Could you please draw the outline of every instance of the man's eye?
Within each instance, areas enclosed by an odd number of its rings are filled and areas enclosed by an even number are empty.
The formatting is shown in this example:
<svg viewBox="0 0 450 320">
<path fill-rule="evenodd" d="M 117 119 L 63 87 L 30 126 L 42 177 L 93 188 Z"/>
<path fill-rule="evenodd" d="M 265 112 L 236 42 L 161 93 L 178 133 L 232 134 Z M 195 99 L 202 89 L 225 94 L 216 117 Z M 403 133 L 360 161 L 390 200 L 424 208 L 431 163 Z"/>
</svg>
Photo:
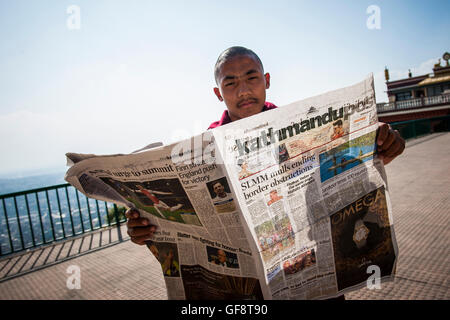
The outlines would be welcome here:
<svg viewBox="0 0 450 320">
<path fill-rule="evenodd" d="M 253 76 L 255 77 L 250 77 L 249 80 L 259 79 L 257 78 L 259 77 Z"/>
<path fill-rule="evenodd" d="M 230 82 L 228 83 L 225 84 L 226 87 L 234 85 L 234 82 Z"/>
</svg>

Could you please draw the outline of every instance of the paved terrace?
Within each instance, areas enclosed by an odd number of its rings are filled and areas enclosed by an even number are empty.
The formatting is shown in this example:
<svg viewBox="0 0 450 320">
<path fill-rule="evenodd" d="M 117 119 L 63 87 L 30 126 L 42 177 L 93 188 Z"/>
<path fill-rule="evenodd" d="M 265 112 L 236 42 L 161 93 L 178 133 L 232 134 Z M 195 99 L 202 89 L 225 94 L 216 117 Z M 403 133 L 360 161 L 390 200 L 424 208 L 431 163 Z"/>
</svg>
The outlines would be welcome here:
<svg viewBox="0 0 450 320">
<path fill-rule="evenodd" d="M 450 249 L 449 223 L 450 209 L 450 133 L 440 133 L 409 141 L 403 155 L 387 166 L 387 170 L 393 206 L 394 225 L 399 249 L 399 256 L 396 279 L 392 282 L 383 284 L 380 290 L 362 289 L 346 295 L 347 299 L 449 299 Z M 98 233 L 40 249 L 0 261 L 0 299 L 167 299 L 166 290 L 159 264 L 145 247 L 139 247 L 128 240 L 119 244 L 107 246 L 86 254 L 75 253 L 74 258 L 57 263 L 60 256 L 73 256 L 72 251 L 94 243 L 99 243 L 117 234 L 117 230 L 111 229 L 102 234 L 100 240 Z M 81 271 L 81 289 L 69 290 L 66 285 L 68 275 L 67 270 L 70 265 L 77 265 Z M 4 277 L 7 272 L 15 277 Z"/>
</svg>

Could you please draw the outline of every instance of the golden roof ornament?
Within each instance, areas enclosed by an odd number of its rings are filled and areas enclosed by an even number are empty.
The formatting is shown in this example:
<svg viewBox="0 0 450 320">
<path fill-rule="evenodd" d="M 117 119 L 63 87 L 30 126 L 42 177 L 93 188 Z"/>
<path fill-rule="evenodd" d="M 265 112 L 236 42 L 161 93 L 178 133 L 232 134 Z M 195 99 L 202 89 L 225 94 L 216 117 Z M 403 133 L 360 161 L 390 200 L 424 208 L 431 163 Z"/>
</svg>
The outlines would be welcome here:
<svg viewBox="0 0 450 320">
<path fill-rule="evenodd" d="M 434 68 L 438 68 L 441 67 L 441 60 L 439 57 L 438 61 L 439 62 L 435 64 L 434 67 Z"/>
</svg>

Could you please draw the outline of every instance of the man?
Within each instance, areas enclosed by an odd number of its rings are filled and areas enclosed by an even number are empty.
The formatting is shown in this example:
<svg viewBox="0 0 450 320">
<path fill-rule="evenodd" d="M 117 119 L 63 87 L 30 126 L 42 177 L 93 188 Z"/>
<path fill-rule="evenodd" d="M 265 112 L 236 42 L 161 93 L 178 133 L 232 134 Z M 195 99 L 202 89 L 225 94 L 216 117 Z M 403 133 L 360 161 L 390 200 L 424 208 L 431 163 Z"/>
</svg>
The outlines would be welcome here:
<svg viewBox="0 0 450 320">
<path fill-rule="evenodd" d="M 343 136 L 345 133 L 343 129 L 343 123 L 341 119 L 340 119 L 333 123 L 333 134 L 331 135 L 331 139 L 334 140 L 339 138 Z"/>
<path fill-rule="evenodd" d="M 270 73 L 264 73 L 263 64 L 257 55 L 252 51 L 246 48 L 240 47 L 231 47 L 223 52 L 219 57 L 216 63 L 214 73 L 217 86 L 213 89 L 215 94 L 219 101 L 225 102 L 227 108 L 222 115 L 221 119 L 211 124 L 209 129 L 215 128 L 262 112 L 276 108 L 274 104 L 266 102 L 266 91 L 270 86 Z M 398 132 L 391 129 L 389 125 L 381 122 L 377 134 L 377 146 L 378 156 L 386 165 L 403 152 L 405 146 L 405 142 L 400 136 Z M 132 210 L 128 210 L 126 214 L 128 218 L 127 228 L 132 241 L 133 242 L 140 245 L 144 245 L 146 240 L 151 239 L 156 229 L 155 225 L 150 227 L 147 219 L 139 217 L 139 212 Z"/>
<path fill-rule="evenodd" d="M 270 192 L 270 199 L 267 203 L 268 206 L 272 205 L 274 203 L 284 198 L 282 197 L 284 196 L 279 196 L 277 192 L 277 190 L 273 190 L 271 191 Z"/>
<path fill-rule="evenodd" d="M 225 190 L 225 187 L 219 182 L 217 182 L 213 184 L 213 190 L 215 194 L 214 198 L 213 196 L 213 201 L 216 202 L 223 202 L 221 201 L 232 199 L 232 197 L 231 193 L 227 193 Z"/>
<path fill-rule="evenodd" d="M 288 160 L 289 158 L 289 154 L 287 149 L 284 143 L 282 144 L 280 144 L 277 149 L 277 155 L 276 153 L 278 163 L 280 164 Z"/>
<path fill-rule="evenodd" d="M 175 260 L 175 256 L 174 251 L 171 247 L 168 252 L 169 253 L 166 253 L 164 258 L 160 261 L 162 268 L 162 269 L 164 276 L 173 277 L 178 277 L 180 273 L 179 263 Z"/>
<path fill-rule="evenodd" d="M 224 51 L 219 57 L 216 63 L 214 73 L 217 86 L 213 90 L 219 101 L 225 102 L 228 110 L 225 110 L 220 120 L 215 122 L 210 125 L 210 129 L 272 109 L 276 108 L 276 106 L 266 101 L 266 91 L 270 86 L 270 73 L 264 73 L 262 63 L 258 56 L 251 50 L 241 47 L 233 47 Z"/>
<path fill-rule="evenodd" d="M 213 263 L 219 265 L 224 266 L 228 266 L 229 262 L 228 264 L 226 253 L 222 249 L 218 249 L 220 250 L 217 250 L 217 259 L 213 260 Z"/>
<path fill-rule="evenodd" d="M 236 210 L 236 207 L 231 193 L 226 192 L 224 185 L 219 181 L 221 180 L 217 180 L 212 182 L 213 193 L 215 194 L 212 198 L 215 208 L 216 212 L 218 213 L 231 212 Z"/>
<path fill-rule="evenodd" d="M 244 160 L 240 160 L 239 159 L 238 164 L 241 168 L 241 171 L 239 173 L 239 179 L 243 179 L 252 174 L 248 169 L 248 165 L 246 161 Z"/>
<path fill-rule="evenodd" d="M 169 206 L 164 202 L 156 197 L 155 194 L 164 195 L 173 195 L 173 193 L 169 192 L 165 192 L 147 189 L 143 188 L 141 185 L 137 185 L 138 189 L 140 189 L 136 191 L 142 193 L 153 202 L 153 205 L 155 209 L 160 215 L 161 217 L 166 218 L 162 213 L 161 210 L 163 209 L 168 211 L 173 212 L 179 209 L 184 205 L 182 204 L 178 204 L 172 207 Z"/>
</svg>

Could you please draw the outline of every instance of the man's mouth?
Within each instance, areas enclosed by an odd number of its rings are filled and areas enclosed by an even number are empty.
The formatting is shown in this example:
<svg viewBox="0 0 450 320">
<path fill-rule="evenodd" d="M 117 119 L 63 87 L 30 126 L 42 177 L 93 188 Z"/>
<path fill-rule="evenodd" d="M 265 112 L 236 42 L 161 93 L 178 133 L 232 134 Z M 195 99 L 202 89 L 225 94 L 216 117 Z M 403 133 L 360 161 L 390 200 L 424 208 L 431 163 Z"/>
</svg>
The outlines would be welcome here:
<svg viewBox="0 0 450 320">
<path fill-rule="evenodd" d="M 243 101 L 238 103 L 238 107 L 240 108 L 244 108 L 252 105 L 258 102 L 257 101 L 256 99 L 247 99 Z"/>
</svg>

